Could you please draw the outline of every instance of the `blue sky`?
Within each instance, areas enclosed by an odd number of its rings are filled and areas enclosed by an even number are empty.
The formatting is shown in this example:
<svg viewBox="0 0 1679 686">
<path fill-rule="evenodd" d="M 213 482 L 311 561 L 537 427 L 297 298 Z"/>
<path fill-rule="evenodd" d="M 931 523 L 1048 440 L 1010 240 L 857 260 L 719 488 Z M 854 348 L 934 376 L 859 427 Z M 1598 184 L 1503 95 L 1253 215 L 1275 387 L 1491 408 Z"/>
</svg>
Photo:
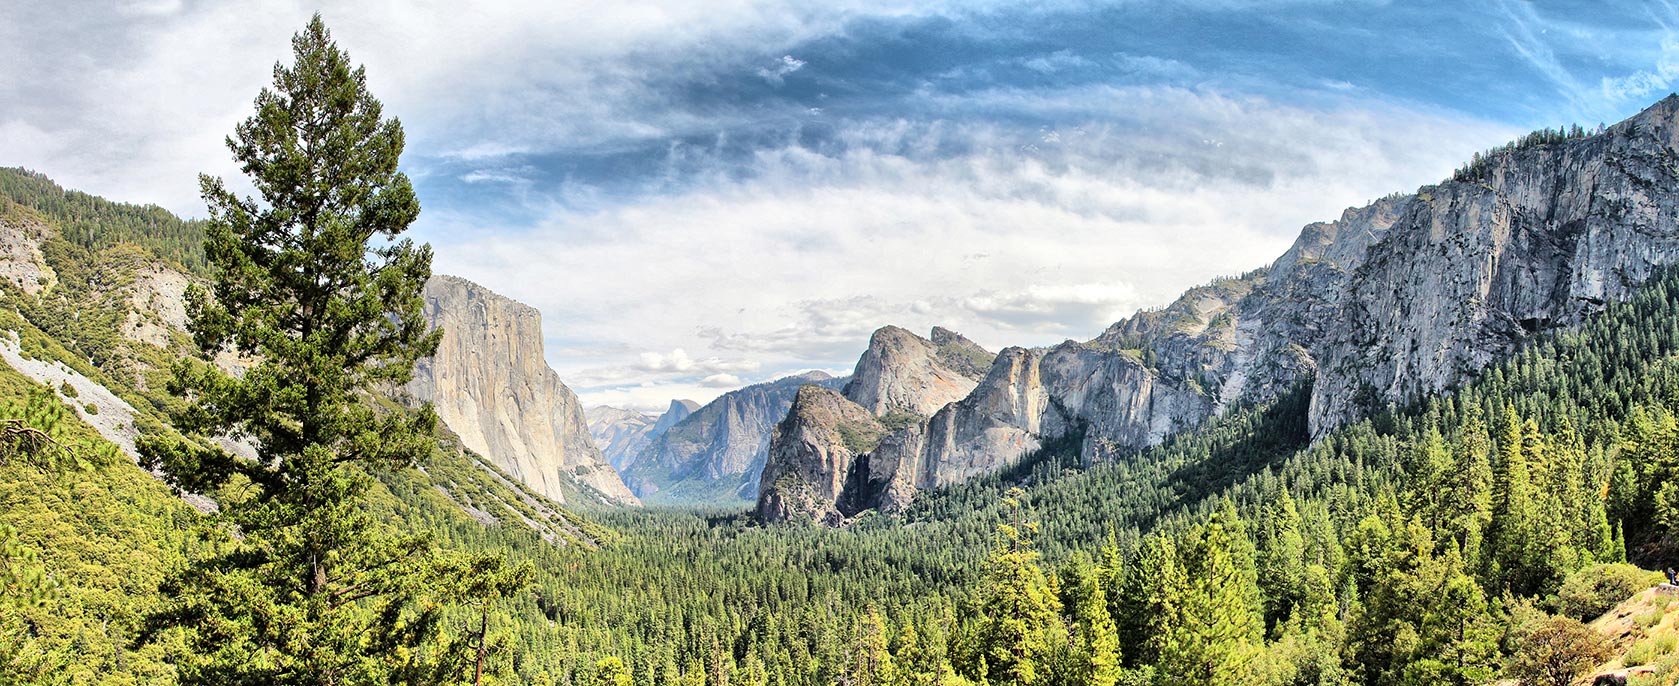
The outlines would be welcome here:
<svg viewBox="0 0 1679 686">
<path fill-rule="evenodd" d="M 1536 127 L 1618 121 L 1667 94 L 1679 77 L 1679 11 L 1667 3 L 1459 2 L 910 2 L 905 0 L 505 3 L 463 9 L 446 2 L 327 3 L 161 1 L 13 4 L 0 12 L 0 81 L 0 164 L 29 166 L 86 191 L 200 215 L 195 173 L 237 174 L 220 145 L 311 12 L 319 10 L 410 134 L 405 162 L 426 208 L 414 234 L 438 248 L 437 269 L 471 278 L 543 310 L 550 362 L 587 402 L 662 408 L 672 396 L 704 400 L 726 389 L 809 368 L 846 371 L 876 326 L 952 327 L 993 348 L 1087 338 L 1138 308 L 1163 305 L 1186 286 L 1269 263 L 1307 222 L 1335 218 L 1343 208 L 1441 179 L 1470 154 Z"/>
</svg>

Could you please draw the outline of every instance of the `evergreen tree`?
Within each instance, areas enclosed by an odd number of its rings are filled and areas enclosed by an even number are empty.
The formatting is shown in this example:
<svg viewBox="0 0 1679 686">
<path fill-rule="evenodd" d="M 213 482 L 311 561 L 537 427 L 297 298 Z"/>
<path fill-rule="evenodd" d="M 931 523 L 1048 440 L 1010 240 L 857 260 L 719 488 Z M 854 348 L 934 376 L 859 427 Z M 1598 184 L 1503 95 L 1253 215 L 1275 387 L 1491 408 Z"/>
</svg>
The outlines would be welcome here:
<svg viewBox="0 0 1679 686">
<path fill-rule="evenodd" d="M 1154 534 L 1145 539 L 1135 560 L 1125 567 L 1120 588 L 1116 628 L 1122 649 L 1123 665 L 1133 668 L 1157 663 L 1162 655 L 1170 651 L 1182 608 L 1183 596 L 1188 591 L 1188 582 L 1179 563 L 1176 549 L 1168 535 Z"/>
<path fill-rule="evenodd" d="M 1000 540 L 986 564 L 985 578 L 977 604 L 981 617 L 976 646 L 987 668 L 985 674 L 974 676 L 996 682 L 1027 686 L 1042 683 L 1048 675 L 1046 661 L 1064 638 L 1064 631 L 1060 622 L 1060 602 L 1051 584 L 1038 565 L 1039 553 L 1033 549 L 1030 534 L 1035 531 L 1035 525 L 1017 521 L 1000 526 Z M 1014 508 L 1018 513 L 1018 490 L 1010 497 L 1016 501 Z"/>
<path fill-rule="evenodd" d="M 1535 514 L 1528 451 L 1524 445 L 1526 434 L 1523 423 L 1513 406 L 1507 406 L 1504 420 L 1499 431 L 1497 444 L 1498 460 L 1494 473 L 1491 517 L 1487 534 L 1484 567 L 1486 577 L 1497 581 L 1498 588 L 1524 593 L 1535 591 L 1533 571 L 1530 567 L 1530 553 L 1535 527 Z"/>
<path fill-rule="evenodd" d="M 1168 681 L 1179 679 L 1189 682 L 1214 685 L 1249 683 L 1250 665 L 1264 642 L 1259 593 L 1251 550 L 1241 523 L 1229 501 L 1225 501 L 1198 533 L 1193 534 L 1184 565 L 1189 582 L 1173 633 L 1169 650 L 1161 656 L 1160 669 Z"/>
<path fill-rule="evenodd" d="M 859 619 L 856 638 L 853 644 L 855 653 L 846 683 L 856 686 L 893 686 L 898 680 L 898 675 L 889 646 L 890 638 L 884 617 L 875 606 L 869 605 Z"/>
<path fill-rule="evenodd" d="M 165 590 L 179 600 L 153 618 L 153 630 L 181 627 L 194 651 L 180 671 L 183 683 L 358 684 L 446 680 L 437 670 L 454 662 L 414 648 L 436 640 L 439 614 L 435 604 L 418 605 L 432 545 L 422 535 L 397 535 L 361 507 L 373 481 L 368 470 L 405 466 L 430 452 L 436 418 L 428 406 L 417 412 L 376 411 L 371 392 L 408 381 L 416 361 L 433 353 L 439 336 L 426 330 L 421 292 L 430 273 L 431 251 L 400 237 L 420 211 L 410 181 L 397 168 L 405 138 L 398 120 L 383 118 L 381 104 L 367 91 L 365 75 L 335 44 L 318 14 L 293 40 L 294 64 L 276 64 L 274 88 L 260 91 L 255 115 L 238 125 L 227 143 L 262 198 L 238 197 L 219 178 L 201 178 L 209 212 L 205 247 L 214 274 L 210 291 L 188 290 L 189 329 L 206 357 L 230 349 L 257 360 L 241 377 L 228 377 L 202 362 L 177 365 L 172 391 L 193 400 L 175 422 L 195 443 L 150 439 L 141 445 L 148 462 L 162 466 L 178 489 L 220 494 L 223 553 L 195 564 Z M 206 439 L 229 434 L 247 436 L 256 442 L 257 460 L 237 459 Z"/>
<path fill-rule="evenodd" d="M 1447 517 L 1447 530 L 1463 551 L 1466 558 L 1472 561 L 1481 559 L 1484 538 L 1491 516 L 1493 475 L 1486 431 L 1479 407 L 1472 406 L 1467 411 L 1453 451 L 1452 478 L 1447 481 L 1446 496 L 1442 505 Z"/>
<path fill-rule="evenodd" d="M 1265 608 L 1266 626 L 1275 627 L 1290 617 L 1307 591 L 1305 545 L 1301 529 L 1302 522 L 1293 497 L 1284 490 L 1276 496 L 1266 511 L 1263 529 L 1264 534 L 1258 560 L 1258 578 Z"/>
<path fill-rule="evenodd" d="M 1073 634 L 1064 668 L 1062 683 L 1095 686 L 1114 686 L 1120 674 L 1119 638 L 1108 608 L 1107 598 L 1097 571 L 1081 553 L 1068 563 L 1062 576 L 1063 604 L 1071 619 Z"/>
</svg>

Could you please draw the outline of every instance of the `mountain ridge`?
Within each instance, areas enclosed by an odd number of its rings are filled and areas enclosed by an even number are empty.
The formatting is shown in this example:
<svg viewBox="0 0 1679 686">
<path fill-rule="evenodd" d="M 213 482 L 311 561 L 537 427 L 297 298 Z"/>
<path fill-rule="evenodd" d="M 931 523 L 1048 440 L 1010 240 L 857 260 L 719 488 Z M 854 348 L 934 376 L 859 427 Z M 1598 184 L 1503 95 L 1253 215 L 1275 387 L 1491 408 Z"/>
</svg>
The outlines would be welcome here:
<svg viewBox="0 0 1679 686">
<path fill-rule="evenodd" d="M 1188 290 L 1164 309 L 1139 311 L 1084 344 L 1070 341 L 1048 348 L 1006 348 L 999 354 L 983 382 L 923 420 L 893 430 L 875 449 L 846 457 L 843 468 L 869 471 L 841 483 L 869 484 L 878 495 L 851 501 L 854 509 L 902 509 L 908 494 L 996 471 L 1051 440 L 1079 432 L 1083 463 L 1114 459 L 1188 431 L 1235 406 L 1269 401 L 1301 383 L 1311 384 L 1308 425 L 1316 437 L 1381 407 L 1450 389 L 1509 352 L 1532 333 L 1576 324 L 1609 301 L 1623 298 L 1657 267 L 1679 261 L 1679 116 L 1679 95 L 1670 95 L 1624 121 L 1594 134 L 1535 135 L 1476 159 L 1450 179 L 1344 211 L 1336 221 L 1307 224 L 1288 250 L 1264 268 Z M 821 466 L 836 467 L 834 446 L 805 440 L 834 434 L 810 428 L 841 415 L 828 412 L 788 419 L 790 432 L 769 454 L 786 463 L 766 466 L 765 474 L 794 492 L 828 494 L 821 484 L 795 483 L 782 475 L 824 476 Z M 762 496 L 756 514 L 766 522 L 801 515 L 833 524 L 838 501 Z M 911 365 L 899 365 L 893 373 L 931 388 L 939 378 Z"/>
</svg>

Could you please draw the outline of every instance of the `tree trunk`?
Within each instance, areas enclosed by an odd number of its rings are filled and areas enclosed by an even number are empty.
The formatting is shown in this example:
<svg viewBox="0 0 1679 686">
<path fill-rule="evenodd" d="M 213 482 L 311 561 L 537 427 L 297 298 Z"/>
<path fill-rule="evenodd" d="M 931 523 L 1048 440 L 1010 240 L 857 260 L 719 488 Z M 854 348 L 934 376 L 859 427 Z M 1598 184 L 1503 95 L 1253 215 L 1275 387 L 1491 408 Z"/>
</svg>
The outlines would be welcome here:
<svg viewBox="0 0 1679 686">
<path fill-rule="evenodd" d="M 486 655 L 486 649 L 487 619 L 488 613 L 487 610 L 481 615 L 481 622 L 480 629 L 477 635 L 477 645 L 475 665 L 475 677 L 474 682 L 475 686 L 482 686 L 482 682 L 484 663 Z"/>
</svg>

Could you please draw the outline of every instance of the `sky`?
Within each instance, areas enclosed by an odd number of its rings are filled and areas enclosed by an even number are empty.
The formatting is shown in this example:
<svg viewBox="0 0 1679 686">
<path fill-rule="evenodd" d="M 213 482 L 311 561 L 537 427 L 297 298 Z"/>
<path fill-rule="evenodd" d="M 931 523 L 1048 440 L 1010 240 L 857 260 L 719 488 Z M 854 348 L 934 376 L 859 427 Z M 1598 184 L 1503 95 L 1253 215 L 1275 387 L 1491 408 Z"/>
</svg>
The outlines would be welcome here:
<svg viewBox="0 0 1679 686">
<path fill-rule="evenodd" d="M 1658 2 L 1334 2 L 1003 0 L 545 0 L 472 3 L 438 0 L 193 2 L 188 0 L 0 1 L 0 165 L 33 168 L 74 189 L 203 217 L 197 174 L 239 177 L 223 142 L 316 10 L 408 133 L 402 169 L 413 178 L 424 209 L 410 235 L 435 246 L 435 271 L 463 276 L 542 311 L 548 361 L 585 402 L 660 411 L 675 397 L 706 401 L 730 389 L 810 369 L 846 374 L 878 326 L 950 327 L 992 349 L 1088 339 L 1137 309 L 1164 306 L 1185 288 L 1269 264 L 1307 223 L 1337 218 L 1343 209 L 1441 180 L 1470 155 L 1538 127 L 1617 122 L 1670 93 L 1679 77 L 1679 6 Z"/>
</svg>

